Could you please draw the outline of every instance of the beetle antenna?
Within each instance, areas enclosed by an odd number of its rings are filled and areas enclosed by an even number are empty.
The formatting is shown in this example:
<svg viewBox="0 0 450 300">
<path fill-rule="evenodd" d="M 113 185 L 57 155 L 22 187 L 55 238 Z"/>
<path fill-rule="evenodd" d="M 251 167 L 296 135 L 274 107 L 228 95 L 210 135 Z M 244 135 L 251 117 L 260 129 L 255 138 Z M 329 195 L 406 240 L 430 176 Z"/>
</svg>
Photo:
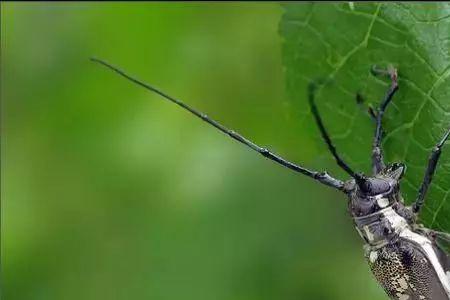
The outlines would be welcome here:
<svg viewBox="0 0 450 300">
<path fill-rule="evenodd" d="M 308 87 L 308 97 L 311 110 L 320 131 L 322 137 L 327 145 L 329 150 L 335 159 L 338 165 L 346 172 L 355 179 L 357 184 L 365 191 L 365 184 L 367 181 L 364 175 L 359 173 L 355 173 L 344 161 L 337 152 L 336 148 L 333 143 L 324 125 L 316 104 L 315 101 L 316 84 L 312 82 Z"/>
<path fill-rule="evenodd" d="M 199 111 L 179 100 L 146 83 L 131 76 L 114 66 L 102 60 L 95 58 L 90 58 L 91 61 L 98 63 L 111 70 L 132 82 L 150 91 L 159 95 L 169 101 L 181 107 L 210 125 L 234 139 L 243 144 L 267 158 L 285 167 L 307 176 L 321 183 L 345 192 L 344 182 L 331 176 L 325 172 L 319 172 L 310 170 L 289 161 L 265 148 L 261 147 L 238 133 L 227 128 L 218 122 Z"/>
</svg>

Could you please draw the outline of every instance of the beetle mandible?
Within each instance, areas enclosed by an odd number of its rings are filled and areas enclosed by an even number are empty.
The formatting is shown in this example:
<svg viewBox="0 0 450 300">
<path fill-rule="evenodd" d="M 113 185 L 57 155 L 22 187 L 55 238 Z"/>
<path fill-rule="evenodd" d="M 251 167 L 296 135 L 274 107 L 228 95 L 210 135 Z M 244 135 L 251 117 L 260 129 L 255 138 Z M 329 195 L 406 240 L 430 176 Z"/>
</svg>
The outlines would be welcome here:
<svg viewBox="0 0 450 300">
<path fill-rule="evenodd" d="M 133 77 L 105 61 L 95 58 L 90 59 L 108 68 L 136 84 L 145 88 L 176 104 L 227 135 L 269 159 L 279 164 L 309 177 L 323 184 L 339 190 L 348 196 L 348 209 L 357 230 L 364 241 L 365 256 L 375 277 L 391 299 L 404 300 L 450 300 L 450 258 L 436 241 L 437 236 L 450 241 L 450 234 L 429 229 L 418 223 L 418 215 L 423 205 L 444 145 L 450 135 L 450 127 L 433 149 L 429 159 L 427 168 L 415 202 L 410 206 L 406 206 L 400 192 L 399 183 L 407 167 L 402 163 L 385 164 L 381 144 L 383 134 L 382 121 L 385 111 L 399 87 L 396 68 L 389 68 L 385 73 L 389 75 L 391 84 L 374 116 L 376 125 L 372 148 L 372 164 L 373 174 L 369 176 L 353 171 L 339 155 L 328 134 L 315 103 L 315 93 L 318 83 L 310 83 L 308 90 L 308 98 L 312 113 L 322 136 L 338 165 L 351 176 L 350 180 L 344 181 L 334 178 L 326 172 L 313 171 L 291 162 L 265 148 L 261 147 L 238 133 L 229 129 L 201 112 L 172 97 L 156 88 Z"/>
</svg>

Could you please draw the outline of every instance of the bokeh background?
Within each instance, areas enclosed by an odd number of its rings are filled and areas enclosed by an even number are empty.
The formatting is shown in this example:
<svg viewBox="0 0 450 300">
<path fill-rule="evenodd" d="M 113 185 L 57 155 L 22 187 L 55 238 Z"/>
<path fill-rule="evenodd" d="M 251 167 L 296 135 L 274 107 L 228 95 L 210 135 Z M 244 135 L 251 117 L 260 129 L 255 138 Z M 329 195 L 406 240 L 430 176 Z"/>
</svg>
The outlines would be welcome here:
<svg viewBox="0 0 450 300">
<path fill-rule="evenodd" d="M 322 155 L 317 155 L 317 145 L 300 125 L 286 96 L 278 26 L 283 10 L 278 3 L 1 3 L 2 189 L 2 291 L 5 299 L 202 299 L 232 300 L 269 299 L 387 299 L 374 280 L 364 260 L 360 241 L 347 214 L 345 196 L 268 161 L 171 104 L 90 62 L 90 55 L 106 59 L 192 105 L 255 141 L 295 161 L 313 168 L 336 170 Z"/>
</svg>

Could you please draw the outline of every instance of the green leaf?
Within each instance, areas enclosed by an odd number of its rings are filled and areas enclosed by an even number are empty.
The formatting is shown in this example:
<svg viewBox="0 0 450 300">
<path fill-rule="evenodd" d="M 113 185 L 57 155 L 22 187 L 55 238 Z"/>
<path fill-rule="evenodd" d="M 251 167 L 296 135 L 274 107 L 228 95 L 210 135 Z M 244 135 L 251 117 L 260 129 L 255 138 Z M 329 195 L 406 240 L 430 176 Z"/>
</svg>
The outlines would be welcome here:
<svg viewBox="0 0 450 300">
<path fill-rule="evenodd" d="M 374 65 L 385 67 L 392 65 L 398 68 L 400 89 L 386 113 L 383 124 L 386 135 L 383 143 L 387 162 L 402 161 L 409 166 L 401 186 L 407 203 L 413 203 L 423 177 L 430 151 L 450 125 L 450 3 L 385 3 L 381 4 L 371 3 L 335 4 L 287 4 L 280 26 L 281 35 L 284 39 L 283 54 L 288 90 L 292 106 L 300 118 L 303 129 L 309 132 L 319 146 L 319 154 L 324 155 L 327 150 L 312 119 L 306 97 L 307 83 L 319 79 L 328 79 L 328 83 L 320 88 L 316 99 L 325 123 L 339 151 L 348 163 L 355 169 L 366 172 L 370 172 L 370 152 L 374 129 L 374 124 L 367 112 L 369 104 L 376 108 L 387 90 L 389 80 L 371 75 L 370 69 Z M 424 224 L 437 230 L 450 231 L 450 144 L 444 150 L 421 217 Z M 362 96 L 363 101 L 357 101 L 357 93 Z M 339 170 L 335 175 L 346 176 Z"/>
</svg>

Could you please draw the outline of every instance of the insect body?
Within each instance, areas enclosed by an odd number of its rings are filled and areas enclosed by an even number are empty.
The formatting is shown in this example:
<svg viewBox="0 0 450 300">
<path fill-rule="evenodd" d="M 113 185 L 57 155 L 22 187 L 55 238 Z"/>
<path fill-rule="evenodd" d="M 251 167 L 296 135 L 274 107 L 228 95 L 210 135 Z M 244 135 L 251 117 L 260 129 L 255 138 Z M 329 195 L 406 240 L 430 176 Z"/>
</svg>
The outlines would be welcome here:
<svg viewBox="0 0 450 300">
<path fill-rule="evenodd" d="M 316 84 L 309 85 L 308 94 L 311 111 L 316 121 L 321 134 L 338 165 L 351 176 L 350 180 L 344 181 L 334 178 L 326 172 L 312 171 L 289 161 L 270 151 L 257 145 L 234 131 L 228 129 L 213 119 L 178 100 L 101 60 L 93 58 L 92 60 L 110 69 L 131 81 L 161 96 L 188 111 L 214 127 L 269 159 L 326 185 L 345 193 L 348 197 L 348 210 L 354 221 L 355 226 L 364 241 L 365 256 L 374 275 L 391 299 L 406 300 L 450 300 L 450 257 L 437 245 L 436 238 L 450 239 L 450 235 L 425 228 L 417 222 L 418 215 L 424 203 L 426 194 L 436 168 L 443 147 L 450 135 L 450 129 L 448 129 L 441 140 L 432 151 L 423 181 L 416 200 L 412 206 L 405 206 L 399 187 L 399 183 L 405 171 L 405 165 L 398 163 L 385 165 L 381 146 L 382 134 L 382 119 L 385 111 L 398 88 L 396 70 L 392 69 L 385 73 L 390 74 L 391 84 L 376 114 L 373 114 L 376 120 L 376 129 L 373 143 L 372 158 L 373 174 L 369 176 L 354 172 L 340 157 L 326 130 L 315 103 Z"/>
<path fill-rule="evenodd" d="M 363 210 L 371 206 L 370 210 L 375 210 L 375 212 L 358 216 L 361 206 L 357 194 L 350 202 L 350 209 L 358 209 L 352 213 L 357 230 L 365 241 L 365 255 L 376 278 L 384 288 L 391 299 L 450 299 L 450 260 L 442 250 L 436 245 L 427 229 L 421 228 L 414 223 L 414 217 L 409 208 L 404 206 L 397 190 L 393 190 L 387 195 L 376 195 L 362 201 L 367 201 L 372 204 L 367 207 L 364 202 Z M 403 170 L 404 166 L 395 166 L 398 172 L 385 175 L 388 180 L 397 177 Z"/>
</svg>

